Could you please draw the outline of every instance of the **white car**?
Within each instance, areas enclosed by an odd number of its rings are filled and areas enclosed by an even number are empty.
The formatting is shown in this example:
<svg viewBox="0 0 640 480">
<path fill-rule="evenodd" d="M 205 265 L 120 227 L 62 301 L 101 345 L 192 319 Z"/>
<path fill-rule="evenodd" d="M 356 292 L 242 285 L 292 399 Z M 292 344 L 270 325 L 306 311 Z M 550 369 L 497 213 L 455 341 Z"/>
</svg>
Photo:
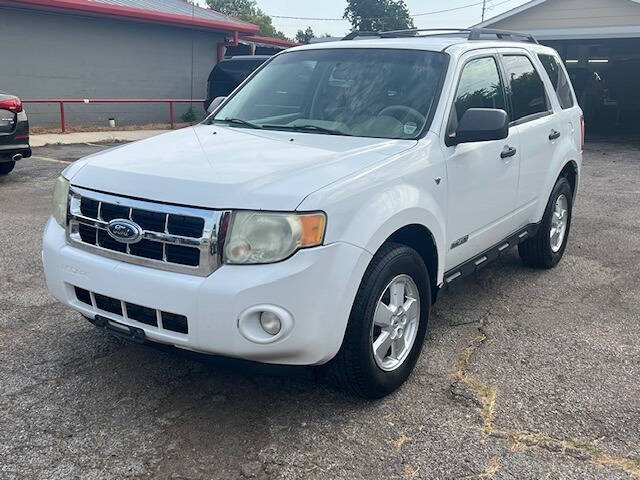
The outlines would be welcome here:
<svg viewBox="0 0 640 480">
<path fill-rule="evenodd" d="M 414 31 L 382 33 L 378 37 L 296 47 L 273 57 L 250 77 L 201 124 L 91 155 L 68 166 L 56 182 L 53 211 L 44 235 L 43 260 L 50 293 L 98 326 L 136 341 L 167 344 L 189 350 L 275 364 L 324 365 L 332 377 L 358 395 L 375 399 L 396 390 L 409 376 L 422 349 L 430 308 L 439 289 L 482 267 L 515 245 L 526 265 L 542 268 L 555 267 L 565 251 L 580 173 L 584 129 L 582 115 L 559 54 L 525 35 L 484 30 Z"/>
</svg>

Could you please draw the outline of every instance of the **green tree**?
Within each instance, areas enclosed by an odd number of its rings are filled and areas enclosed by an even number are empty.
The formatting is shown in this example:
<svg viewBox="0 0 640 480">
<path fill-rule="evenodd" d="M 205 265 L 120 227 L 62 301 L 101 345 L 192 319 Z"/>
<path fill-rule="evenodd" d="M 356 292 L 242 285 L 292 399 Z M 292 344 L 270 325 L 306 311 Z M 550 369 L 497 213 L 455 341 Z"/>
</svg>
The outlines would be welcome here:
<svg viewBox="0 0 640 480">
<path fill-rule="evenodd" d="M 278 30 L 273 26 L 271 17 L 264 13 L 261 9 L 257 7 L 256 0 L 206 0 L 207 4 L 211 9 L 232 17 L 252 23 L 259 26 L 261 34 L 267 36 L 287 39 L 284 33 Z"/>
<path fill-rule="evenodd" d="M 344 13 L 344 18 L 350 21 L 352 25 L 352 30 L 361 31 L 384 31 L 414 28 L 414 24 L 404 0 L 347 0 L 347 6 Z"/>
<path fill-rule="evenodd" d="M 298 30 L 296 34 L 295 40 L 299 43 L 304 44 L 308 44 L 310 43 L 312 38 L 314 38 L 314 33 L 311 27 L 310 26 L 305 30 Z"/>
</svg>

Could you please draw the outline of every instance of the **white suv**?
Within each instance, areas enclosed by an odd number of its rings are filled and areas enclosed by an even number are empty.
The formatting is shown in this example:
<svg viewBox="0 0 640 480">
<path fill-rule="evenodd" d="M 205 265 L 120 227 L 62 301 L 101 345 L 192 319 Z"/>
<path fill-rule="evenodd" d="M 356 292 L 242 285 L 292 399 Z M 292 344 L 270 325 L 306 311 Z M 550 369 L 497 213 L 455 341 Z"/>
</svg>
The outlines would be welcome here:
<svg viewBox="0 0 640 480">
<path fill-rule="evenodd" d="M 516 244 L 525 265 L 542 268 L 555 267 L 565 251 L 580 172 L 583 136 L 582 114 L 558 53 L 527 36 L 484 30 L 440 32 L 414 30 L 294 48 L 272 58 L 228 97 L 202 124 L 95 154 L 70 165 L 58 179 L 54 195 L 54 211 L 44 233 L 43 258 L 48 288 L 57 299 L 83 314 L 96 325 L 133 340 L 158 342 L 189 350 L 276 364 L 325 365 L 331 376 L 357 394 L 371 398 L 389 394 L 406 380 L 420 354 L 432 304 L 440 288 L 480 268 Z"/>
</svg>

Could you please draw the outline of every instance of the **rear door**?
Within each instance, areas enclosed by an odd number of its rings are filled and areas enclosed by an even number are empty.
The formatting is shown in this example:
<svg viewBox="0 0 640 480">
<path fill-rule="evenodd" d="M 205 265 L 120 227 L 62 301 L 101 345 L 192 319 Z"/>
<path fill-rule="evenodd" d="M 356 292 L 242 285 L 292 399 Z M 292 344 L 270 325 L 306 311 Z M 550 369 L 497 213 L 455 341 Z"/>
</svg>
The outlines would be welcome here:
<svg viewBox="0 0 640 480">
<path fill-rule="evenodd" d="M 539 220 L 534 218 L 539 202 L 546 202 L 547 198 L 542 198 L 543 188 L 563 131 L 563 125 L 558 115 L 554 115 L 554 110 L 540 73 L 536 67 L 537 63 L 531 55 L 523 49 L 501 49 L 501 61 L 507 80 L 507 88 L 511 111 L 510 126 L 518 131 L 520 140 L 520 169 L 519 182 L 516 200 L 516 219 L 520 226 Z"/>
<path fill-rule="evenodd" d="M 462 144 L 447 147 L 443 138 L 443 150 L 446 158 L 448 201 L 446 269 L 453 268 L 512 234 L 517 228 L 512 221 L 515 207 L 520 158 L 518 132 L 510 128 L 509 137 L 503 140 Z M 470 52 L 461 58 L 457 73 L 455 90 L 449 101 L 448 123 L 444 129 L 444 136 L 454 134 L 458 121 L 468 108 L 491 108 L 507 110 L 504 82 L 500 74 L 496 50 Z"/>
<path fill-rule="evenodd" d="M 548 75 L 552 88 L 555 92 L 560 109 L 557 113 L 561 119 L 563 129 L 562 134 L 568 136 L 577 151 L 582 150 L 582 131 L 581 118 L 582 112 L 578 104 L 566 71 L 559 56 L 550 54 L 543 54 L 539 53 L 538 57 L 545 70 Z"/>
</svg>

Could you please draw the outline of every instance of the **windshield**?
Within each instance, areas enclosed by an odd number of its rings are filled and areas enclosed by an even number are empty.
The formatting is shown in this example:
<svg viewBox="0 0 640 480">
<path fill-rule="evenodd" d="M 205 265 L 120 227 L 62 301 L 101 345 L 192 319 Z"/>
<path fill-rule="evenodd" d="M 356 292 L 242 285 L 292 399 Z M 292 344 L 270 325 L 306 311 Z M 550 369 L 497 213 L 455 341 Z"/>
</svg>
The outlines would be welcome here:
<svg viewBox="0 0 640 480">
<path fill-rule="evenodd" d="M 417 50 L 382 49 L 348 49 L 306 50 L 285 53 L 276 57 L 239 91 L 226 104 L 209 122 L 213 123 L 222 122 L 237 128 L 254 128 L 395 139 L 416 139 L 426 127 L 438 93 L 447 58 L 443 53 Z"/>
</svg>

